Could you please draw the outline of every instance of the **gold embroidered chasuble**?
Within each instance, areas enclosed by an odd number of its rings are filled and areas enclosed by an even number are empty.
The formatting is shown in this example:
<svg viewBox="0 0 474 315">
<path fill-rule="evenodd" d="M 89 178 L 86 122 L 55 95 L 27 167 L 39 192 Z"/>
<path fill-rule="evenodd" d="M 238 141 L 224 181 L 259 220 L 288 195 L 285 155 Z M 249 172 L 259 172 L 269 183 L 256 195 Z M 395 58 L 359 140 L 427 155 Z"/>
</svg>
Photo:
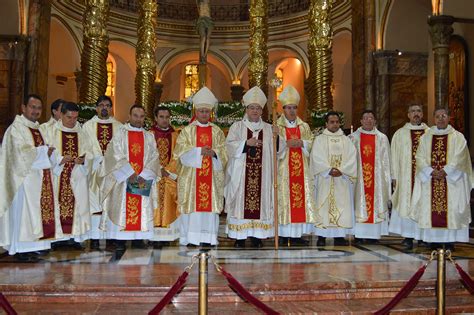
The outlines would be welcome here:
<svg viewBox="0 0 474 315">
<path fill-rule="evenodd" d="M 432 219 L 433 212 L 448 212 L 443 214 L 447 220 L 447 229 L 459 229 L 468 227 L 471 221 L 470 204 L 470 193 L 472 186 L 472 169 L 470 155 L 464 135 L 457 131 L 450 125 L 445 129 L 439 129 L 435 126 L 431 127 L 420 139 L 419 146 L 416 155 L 416 174 L 411 206 L 410 218 L 416 221 L 420 228 L 432 228 L 436 227 Z M 437 147 L 433 145 L 433 138 L 439 138 L 445 145 L 439 148 L 439 155 L 442 155 L 444 167 L 442 167 L 447 174 L 445 186 L 446 191 L 442 193 L 447 195 L 447 199 L 445 198 L 438 199 L 433 196 L 434 191 L 433 182 L 431 176 L 431 169 L 436 167 L 433 160 L 435 155 L 433 151 Z M 442 203 L 442 207 L 436 207 L 436 202 Z"/>
<path fill-rule="evenodd" d="M 315 176 L 316 204 L 315 209 L 316 213 L 321 219 L 321 228 L 352 228 L 355 223 L 353 220 L 353 200 L 351 197 L 351 185 L 356 182 L 357 174 L 357 165 L 356 150 L 350 139 L 346 137 L 341 129 L 334 133 L 325 129 L 322 134 L 316 137 L 313 142 L 310 163 L 311 176 Z M 361 221 L 367 219 L 367 212 L 363 209 L 358 209 L 355 214 L 356 220 Z M 339 177 L 333 177 L 328 174 L 332 168 L 337 168 L 343 175 Z"/>
<path fill-rule="evenodd" d="M 390 145 L 387 137 L 375 128 L 371 131 L 366 131 L 359 127 L 354 133 L 348 136 L 353 142 L 357 151 L 358 174 L 354 192 L 356 214 L 368 209 L 367 204 L 366 195 L 364 187 L 364 181 L 370 180 L 373 185 L 373 223 L 379 223 L 389 219 L 388 204 L 391 195 L 390 154 Z M 361 150 L 361 133 L 369 135 L 375 135 L 375 153 L 373 169 L 373 177 L 364 176 L 364 168 L 362 164 L 361 154 L 363 154 L 363 147 Z M 366 221 L 357 221 L 362 223 Z"/>
<path fill-rule="evenodd" d="M 53 152 L 55 163 L 53 170 L 54 177 L 53 181 L 55 193 L 55 206 L 59 208 L 59 214 L 56 220 L 57 237 L 62 238 L 66 233 L 75 236 L 80 236 L 89 231 L 91 226 L 89 193 L 88 186 L 88 177 L 90 173 L 93 157 L 91 144 L 87 136 L 81 128 L 79 122 L 72 128 L 67 128 L 59 120 L 52 128 L 48 129 L 45 138 L 47 144 L 56 148 Z M 79 165 L 72 163 L 60 164 L 63 157 L 67 152 L 74 153 L 75 156 L 85 156 L 85 161 L 83 165 Z M 71 226 L 67 224 L 71 229 L 70 233 L 62 228 L 61 223 L 61 219 L 67 218 L 72 218 Z"/>
<path fill-rule="evenodd" d="M 295 208 L 304 208 L 305 220 L 298 223 L 316 223 L 315 201 L 314 197 L 313 180 L 309 167 L 310 163 L 310 154 L 314 138 L 309 126 L 298 117 L 296 120 L 296 127 L 288 129 L 299 129 L 300 139 L 307 142 L 306 150 L 301 149 L 292 151 L 286 145 L 278 154 L 278 204 L 279 224 L 287 224 L 292 223 L 291 217 L 292 199 Z M 279 128 L 279 136 L 282 141 L 287 142 L 287 120 L 283 114 L 276 123 Z M 292 171 L 294 176 L 302 176 L 305 185 L 301 185 L 297 182 L 290 181 L 290 161 L 292 164 Z M 305 204 L 296 204 L 299 201 Z M 291 197 L 293 193 L 294 198 Z"/>
<path fill-rule="evenodd" d="M 177 162 L 177 170 L 178 180 L 177 178 L 178 212 L 181 214 L 188 214 L 196 212 L 196 168 L 183 165 L 180 161 L 180 157 L 184 154 L 197 147 L 196 142 L 196 132 L 198 123 L 195 121 L 182 130 L 177 138 L 175 147 L 173 153 L 173 157 Z M 212 169 L 212 193 L 211 197 L 212 203 L 211 208 L 213 213 L 221 213 L 223 209 L 224 172 L 224 170 L 216 170 L 214 166 Z M 225 136 L 221 129 L 213 123 L 208 123 L 212 130 L 212 148 L 216 153 L 224 169 L 227 162 L 227 154 L 225 148 Z"/>
<path fill-rule="evenodd" d="M 43 225 L 43 220 L 46 219 L 53 222 L 57 212 L 54 206 L 54 198 L 52 190 L 44 191 L 45 187 L 43 185 L 45 175 L 51 177 L 51 173 L 48 169 L 52 166 L 49 160 L 40 166 L 32 167 L 37 158 L 40 148 L 36 147 L 30 129 L 38 132 L 39 124 L 34 123 L 22 116 L 16 116 L 14 121 L 6 131 L 3 138 L 2 148 L 0 156 L 0 246 L 7 246 L 11 244 L 12 227 L 10 223 L 10 210 L 13 201 L 19 190 L 22 184 L 25 192 L 20 226 L 19 237 L 18 241 L 23 242 L 37 241 L 44 236 Z M 44 218 L 41 207 L 45 200 L 50 205 L 49 212 L 54 218 Z M 48 148 L 41 148 L 46 151 Z M 43 199 L 47 196 L 47 200 Z"/>
<path fill-rule="evenodd" d="M 140 231 L 148 231 L 149 223 L 153 220 L 154 214 L 154 210 L 157 206 L 158 198 L 157 194 L 156 181 L 159 180 L 160 174 L 159 156 L 157 151 L 153 134 L 140 128 L 135 128 L 125 123 L 117 132 L 110 143 L 104 156 L 104 161 L 100 168 L 99 173 L 102 178 L 101 189 L 101 201 L 105 212 L 102 216 L 100 228 L 106 230 L 106 219 L 109 218 L 115 225 L 119 226 L 124 230 L 127 224 L 126 197 L 126 188 L 127 182 L 126 178 L 119 182 L 113 173 L 122 169 L 135 169 L 130 163 L 129 141 L 128 141 L 129 131 L 143 132 L 144 136 L 144 145 L 143 168 L 141 176 L 148 180 L 148 175 L 154 178 L 149 197 L 142 196 L 141 201 L 141 208 Z"/>
<path fill-rule="evenodd" d="M 100 177 L 98 174 L 100 163 L 102 162 L 105 151 L 112 138 L 118 131 L 122 124 L 113 117 L 109 117 L 108 119 L 101 119 L 96 115 L 85 123 L 82 128 L 89 138 L 93 147 L 94 161 L 92 167 L 92 171 L 89 179 L 90 195 L 91 211 L 94 213 L 99 213 L 103 210 L 100 204 Z"/>
<path fill-rule="evenodd" d="M 410 123 L 406 123 L 403 127 L 396 131 L 392 138 L 391 147 L 391 178 L 397 182 L 391 199 L 392 201 L 392 211 L 394 210 L 398 212 L 400 217 L 404 218 L 408 218 L 410 211 L 410 206 L 412 194 L 412 188 L 414 185 L 414 175 L 411 171 L 416 169 L 416 150 L 419 144 L 419 140 L 421 137 L 429 127 L 423 123 L 420 125 L 413 125 Z"/>
</svg>

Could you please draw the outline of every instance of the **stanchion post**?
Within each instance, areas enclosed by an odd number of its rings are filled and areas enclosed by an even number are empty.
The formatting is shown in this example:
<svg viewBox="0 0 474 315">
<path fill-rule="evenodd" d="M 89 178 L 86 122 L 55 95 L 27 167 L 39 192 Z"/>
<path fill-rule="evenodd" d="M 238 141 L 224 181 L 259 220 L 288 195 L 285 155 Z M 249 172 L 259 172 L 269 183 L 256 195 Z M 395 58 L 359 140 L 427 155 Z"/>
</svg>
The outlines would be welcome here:
<svg viewBox="0 0 474 315">
<path fill-rule="evenodd" d="M 199 256 L 199 315 L 208 315 L 208 256 L 207 252 L 201 252 Z"/>
<path fill-rule="evenodd" d="M 445 249 L 438 249 L 438 253 L 437 278 L 436 288 L 437 304 L 437 315 L 445 315 L 445 279 L 446 275 L 445 254 Z"/>
</svg>

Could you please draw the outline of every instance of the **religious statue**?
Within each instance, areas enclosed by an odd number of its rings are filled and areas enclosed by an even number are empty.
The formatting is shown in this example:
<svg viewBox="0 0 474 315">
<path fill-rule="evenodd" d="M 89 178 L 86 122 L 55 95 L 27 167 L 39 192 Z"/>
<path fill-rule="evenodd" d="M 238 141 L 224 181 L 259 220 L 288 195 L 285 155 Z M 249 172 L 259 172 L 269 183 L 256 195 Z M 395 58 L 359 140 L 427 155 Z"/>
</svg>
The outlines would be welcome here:
<svg viewBox="0 0 474 315">
<path fill-rule="evenodd" d="M 209 5 L 210 0 L 197 0 L 197 3 L 199 16 L 196 23 L 196 28 L 198 33 L 200 37 L 200 56 L 199 56 L 201 64 L 206 64 L 207 58 L 207 54 L 209 49 L 211 33 L 214 27 L 214 23 L 211 18 L 210 11 L 210 3 Z"/>
<path fill-rule="evenodd" d="M 444 0 L 431 0 L 432 6 L 432 11 L 433 15 L 442 15 L 443 13 L 443 4 Z"/>
</svg>

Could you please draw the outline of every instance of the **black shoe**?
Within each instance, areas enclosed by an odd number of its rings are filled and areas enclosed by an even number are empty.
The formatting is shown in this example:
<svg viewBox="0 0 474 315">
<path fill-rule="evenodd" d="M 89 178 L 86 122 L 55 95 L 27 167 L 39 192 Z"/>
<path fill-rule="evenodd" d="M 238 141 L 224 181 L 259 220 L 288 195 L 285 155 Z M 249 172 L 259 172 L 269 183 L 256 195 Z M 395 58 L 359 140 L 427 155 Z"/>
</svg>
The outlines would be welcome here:
<svg viewBox="0 0 474 315">
<path fill-rule="evenodd" d="M 280 246 L 289 246 L 289 238 L 287 237 L 279 237 L 278 242 Z"/>
<path fill-rule="evenodd" d="M 291 238 L 290 242 L 292 246 L 309 246 L 309 241 L 302 238 Z"/>
<path fill-rule="evenodd" d="M 126 241 L 124 240 L 116 240 L 115 243 L 115 250 L 120 251 L 125 251 L 126 249 Z"/>
<path fill-rule="evenodd" d="M 251 241 L 252 247 L 258 248 L 262 248 L 263 247 L 263 243 L 262 240 L 254 237 L 250 237 Z"/>
<path fill-rule="evenodd" d="M 214 246 L 209 243 L 202 243 L 204 242 L 200 243 L 200 247 L 205 249 L 214 248 L 215 246 L 214 244 Z"/>
<path fill-rule="evenodd" d="M 92 239 L 90 242 L 90 249 L 92 250 L 96 250 L 100 249 L 100 244 L 98 239 Z"/>
<path fill-rule="evenodd" d="M 39 260 L 38 255 L 33 253 L 18 253 L 14 255 L 15 259 L 20 262 L 38 262 Z"/>
<path fill-rule="evenodd" d="M 48 249 L 44 250 L 43 250 L 32 252 L 32 253 L 38 256 L 45 256 L 49 254 L 50 252 L 50 250 Z"/>
<path fill-rule="evenodd" d="M 317 244 L 315 244 L 319 247 L 323 247 L 326 246 L 326 238 L 321 236 L 319 236 L 317 242 Z"/>
<path fill-rule="evenodd" d="M 445 250 L 450 250 L 451 252 L 455 251 L 455 248 L 454 243 L 450 242 L 452 243 L 445 243 Z"/>
<path fill-rule="evenodd" d="M 336 237 L 338 238 L 334 238 L 334 246 L 348 246 L 349 244 L 349 243 L 345 238 L 341 237 Z"/>
<path fill-rule="evenodd" d="M 374 245 L 379 244 L 379 241 L 376 239 L 366 239 L 364 240 L 366 244 L 370 245 Z"/>
<path fill-rule="evenodd" d="M 418 240 L 417 242 L 417 246 L 419 247 L 421 246 L 426 247 L 430 247 L 430 244 L 421 240 Z"/>
<path fill-rule="evenodd" d="M 359 245 L 364 243 L 364 239 L 360 238 L 354 237 L 354 244 L 359 244 Z"/>
<path fill-rule="evenodd" d="M 234 248 L 245 248 L 246 245 L 245 244 L 246 239 L 242 239 L 240 240 L 236 240 L 234 244 Z"/>
<path fill-rule="evenodd" d="M 163 243 L 165 242 L 158 241 L 154 241 L 152 242 L 153 246 L 153 249 L 162 249 L 164 247 Z"/>
<path fill-rule="evenodd" d="M 131 244 L 131 248 L 138 249 L 146 249 L 147 247 L 147 246 L 143 240 L 132 240 Z"/>
<path fill-rule="evenodd" d="M 70 240 L 68 243 L 68 247 L 69 247 L 75 250 L 84 250 L 84 246 L 81 243 L 73 241 L 74 240 Z"/>
<path fill-rule="evenodd" d="M 409 250 L 413 249 L 413 238 L 405 238 L 401 243 L 403 246 L 404 244 L 405 249 Z"/>
<path fill-rule="evenodd" d="M 198 247 L 198 245 L 192 244 L 190 243 L 185 246 L 188 248 L 193 249 Z"/>
</svg>

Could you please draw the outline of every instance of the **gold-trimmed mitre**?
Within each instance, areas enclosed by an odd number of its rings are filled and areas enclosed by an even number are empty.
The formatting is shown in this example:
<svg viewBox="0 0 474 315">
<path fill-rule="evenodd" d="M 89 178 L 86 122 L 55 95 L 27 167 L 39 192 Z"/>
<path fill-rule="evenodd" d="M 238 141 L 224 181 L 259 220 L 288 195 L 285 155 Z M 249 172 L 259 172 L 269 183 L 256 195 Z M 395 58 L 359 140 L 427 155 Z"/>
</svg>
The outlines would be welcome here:
<svg viewBox="0 0 474 315">
<path fill-rule="evenodd" d="M 193 105 L 195 109 L 204 108 L 212 109 L 217 105 L 218 101 L 216 97 L 214 95 L 207 87 L 202 87 L 199 91 L 195 93 L 192 99 Z"/>
<path fill-rule="evenodd" d="M 300 101 L 300 96 L 297 90 L 291 85 L 287 85 L 284 89 L 280 94 L 278 99 L 280 100 L 282 106 L 290 105 L 294 105 L 298 106 Z"/>
<path fill-rule="evenodd" d="M 267 103 L 267 99 L 265 95 L 261 89 L 257 86 L 254 86 L 245 93 L 242 99 L 243 103 L 245 107 L 249 106 L 251 104 L 257 104 L 263 109 Z"/>
</svg>

